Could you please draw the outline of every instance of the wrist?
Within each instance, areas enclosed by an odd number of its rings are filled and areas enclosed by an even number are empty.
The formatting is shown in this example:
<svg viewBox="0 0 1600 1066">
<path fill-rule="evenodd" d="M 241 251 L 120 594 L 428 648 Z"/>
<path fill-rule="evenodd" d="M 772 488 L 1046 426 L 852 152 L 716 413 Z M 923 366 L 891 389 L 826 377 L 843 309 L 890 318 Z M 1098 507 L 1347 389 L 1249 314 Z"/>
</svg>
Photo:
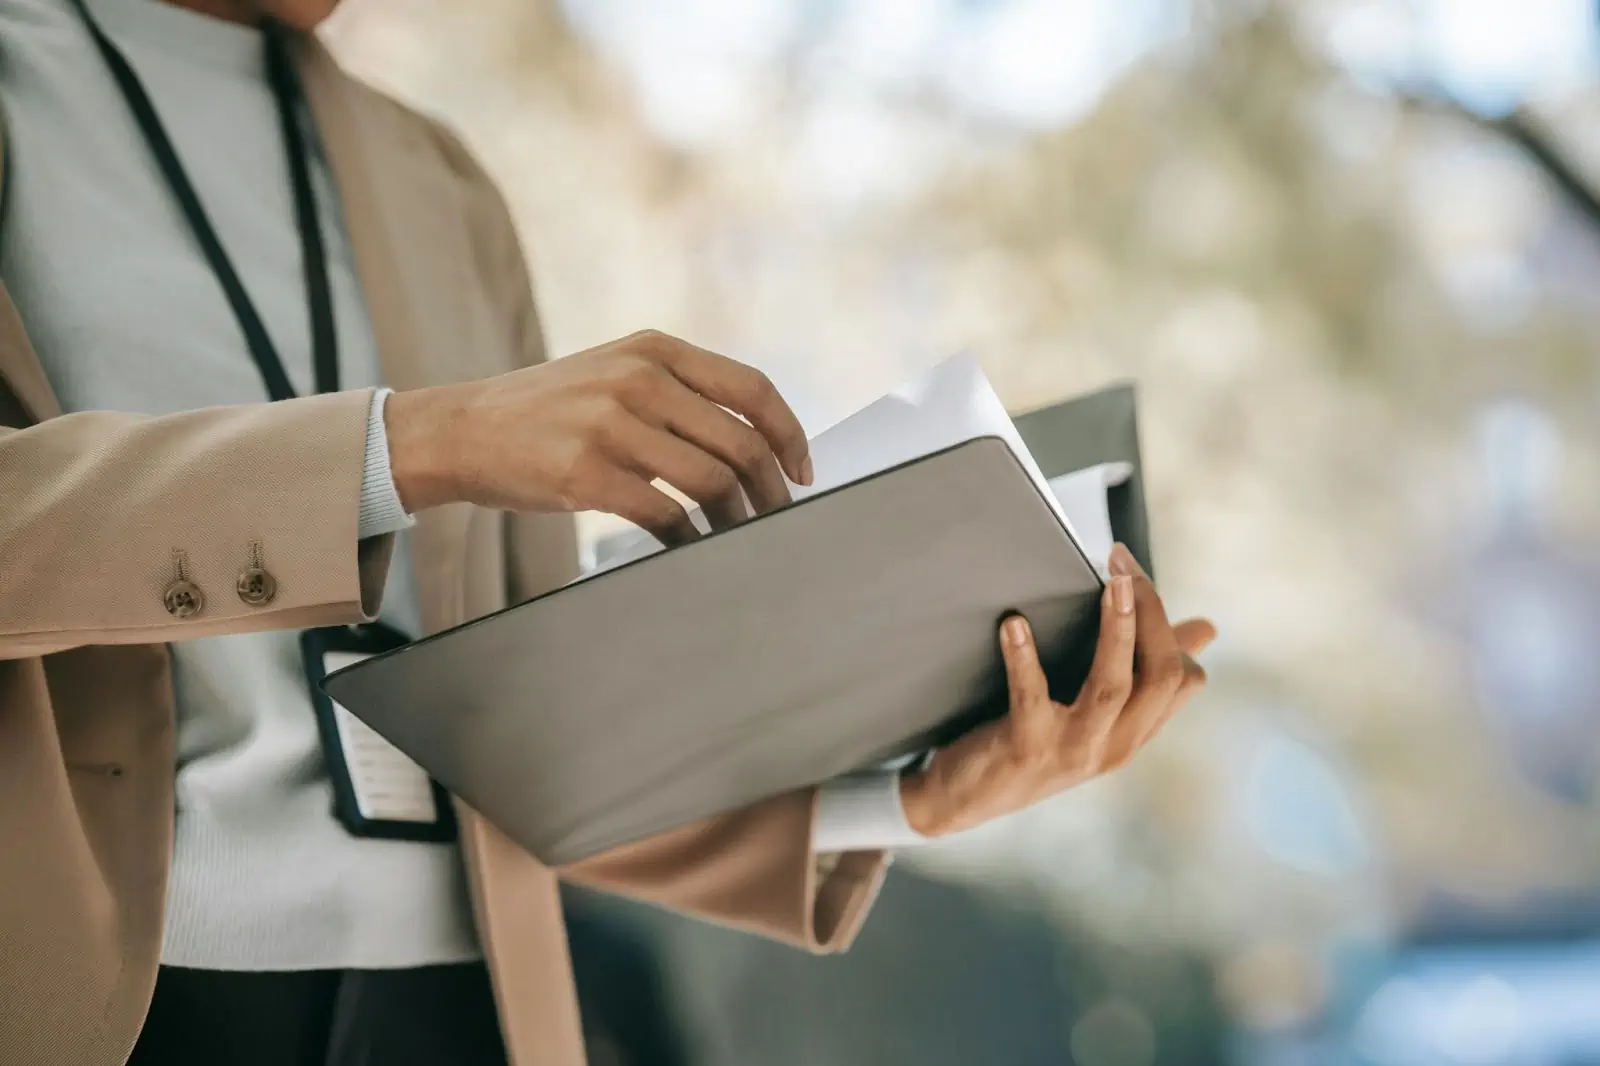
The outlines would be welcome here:
<svg viewBox="0 0 1600 1066">
<path fill-rule="evenodd" d="M 387 400 L 384 411 L 385 431 L 388 437 L 390 469 L 396 492 L 406 512 L 412 514 L 458 499 L 456 476 L 457 464 L 452 461 L 454 429 L 460 420 L 446 386 L 393 393 Z"/>
<path fill-rule="evenodd" d="M 899 785 L 901 801 L 908 826 L 924 837 L 936 837 L 944 835 L 946 820 L 941 813 L 926 770 L 912 773 L 901 773 Z"/>
</svg>

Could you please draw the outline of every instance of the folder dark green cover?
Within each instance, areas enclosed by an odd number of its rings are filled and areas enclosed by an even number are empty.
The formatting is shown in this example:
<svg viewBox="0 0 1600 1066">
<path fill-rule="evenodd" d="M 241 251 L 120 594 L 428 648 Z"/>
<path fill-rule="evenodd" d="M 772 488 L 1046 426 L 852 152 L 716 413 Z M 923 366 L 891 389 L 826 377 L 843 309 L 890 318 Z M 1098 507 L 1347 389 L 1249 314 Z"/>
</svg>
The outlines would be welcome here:
<svg viewBox="0 0 1600 1066">
<path fill-rule="evenodd" d="M 1138 430 L 1136 386 L 1121 384 L 1014 417 L 1017 429 L 1047 479 L 1104 463 L 1125 462 L 1134 468 L 1129 480 L 1108 490 L 1108 511 L 1115 538 L 1126 544 L 1153 580 L 1155 573 L 1144 491 L 1142 458 Z"/>
</svg>

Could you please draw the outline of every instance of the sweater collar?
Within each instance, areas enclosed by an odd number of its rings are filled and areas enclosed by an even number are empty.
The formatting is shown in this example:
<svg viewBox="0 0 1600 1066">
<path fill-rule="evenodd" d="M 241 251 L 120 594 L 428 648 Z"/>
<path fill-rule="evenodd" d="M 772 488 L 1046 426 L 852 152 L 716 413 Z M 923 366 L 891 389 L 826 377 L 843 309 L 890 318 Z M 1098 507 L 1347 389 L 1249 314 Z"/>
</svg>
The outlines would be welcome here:
<svg viewBox="0 0 1600 1066">
<path fill-rule="evenodd" d="M 175 60 L 242 76 L 260 78 L 265 74 L 262 33 L 258 28 L 220 19 L 157 0 L 87 0 L 89 7 L 111 36 L 120 43 L 135 42 L 148 49 L 159 51 Z"/>
</svg>

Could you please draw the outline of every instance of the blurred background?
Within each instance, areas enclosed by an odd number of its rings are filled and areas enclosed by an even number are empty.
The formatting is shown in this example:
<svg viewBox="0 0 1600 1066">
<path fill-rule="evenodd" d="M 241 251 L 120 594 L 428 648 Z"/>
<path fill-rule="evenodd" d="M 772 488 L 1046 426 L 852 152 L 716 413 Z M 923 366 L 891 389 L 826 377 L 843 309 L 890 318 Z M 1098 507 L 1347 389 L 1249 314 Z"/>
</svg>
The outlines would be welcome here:
<svg viewBox="0 0 1600 1066">
<path fill-rule="evenodd" d="M 1119 379 L 1138 381 L 1148 497 L 1163 590 L 1175 614 L 1208 613 L 1221 624 L 1208 689 L 1132 768 L 1020 818 L 901 857 L 854 953 L 821 960 L 616 902 L 573 896 L 573 937 L 595 1063 L 1171 1066 L 1201 1064 L 1600 1065 L 1600 217 L 1600 21 L 1590 0 L 768 0 L 349 0 L 327 35 L 349 67 L 460 129 L 509 196 L 532 261 L 552 349 L 568 353 L 650 325 L 764 367 L 815 432 L 953 351 L 974 350 L 1006 402 L 1019 413 Z"/>
</svg>

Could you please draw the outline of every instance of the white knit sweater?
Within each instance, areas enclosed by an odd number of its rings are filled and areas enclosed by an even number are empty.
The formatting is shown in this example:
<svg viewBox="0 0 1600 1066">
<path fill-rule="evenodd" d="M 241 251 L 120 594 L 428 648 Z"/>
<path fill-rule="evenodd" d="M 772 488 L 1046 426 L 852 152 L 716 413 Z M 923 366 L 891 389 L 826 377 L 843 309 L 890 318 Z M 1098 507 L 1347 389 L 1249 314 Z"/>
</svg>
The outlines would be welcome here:
<svg viewBox="0 0 1600 1066">
<path fill-rule="evenodd" d="M 331 791 L 294 632 L 217 637 L 172 647 L 177 716 L 176 834 L 163 956 L 166 964 L 226 971 L 414 967 L 478 956 L 459 853 L 455 847 L 350 837 L 331 812 Z M 0 93 L 9 126 L 9 184 L 0 269 L 63 408 L 160 414 L 268 399 L 236 323 L 98 53 L 68 0 L 0 0 Z M 89 0 L 97 18 L 139 73 L 298 391 L 312 388 L 308 318 L 284 145 L 264 72 L 260 32 L 150 0 Z M 313 157 L 338 333 L 342 388 L 381 385 L 373 337 L 326 161 Z M 824 788 L 813 842 L 819 852 L 886 847 L 918 840 L 906 824 L 893 773 L 843 779 Z M 362 535 L 394 531 L 408 525 L 389 478 L 380 406 L 375 404 L 362 492 Z M 403 532 L 384 597 L 383 621 L 405 632 L 418 633 L 417 605 Z"/>
</svg>

